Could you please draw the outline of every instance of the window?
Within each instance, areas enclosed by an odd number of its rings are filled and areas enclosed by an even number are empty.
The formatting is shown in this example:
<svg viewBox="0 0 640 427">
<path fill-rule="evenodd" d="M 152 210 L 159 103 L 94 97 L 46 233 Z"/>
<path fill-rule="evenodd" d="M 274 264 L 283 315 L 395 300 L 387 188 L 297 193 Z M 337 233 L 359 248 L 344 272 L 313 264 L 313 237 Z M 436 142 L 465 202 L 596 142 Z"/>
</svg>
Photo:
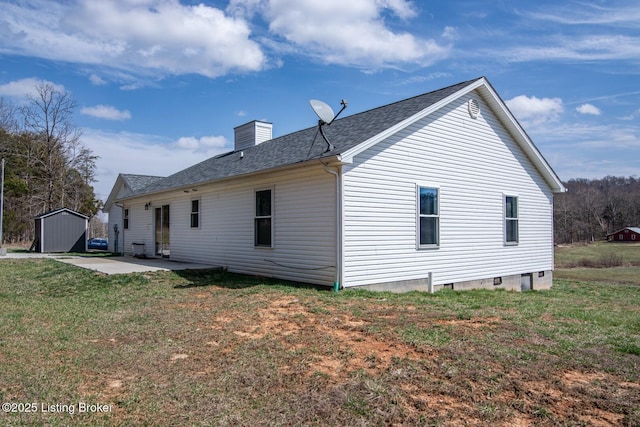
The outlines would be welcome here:
<svg viewBox="0 0 640 427">
<path fill-rule="evenodd" d="M 255 246 L 259 246 L 272 247 L 272 189 L 255 191 Z"/>
<path fill-rule="evenodd" d="M 505 196 L 505 242 L 508 244 L 517 244 L 519 240 L 518 223 L 518 198 L 514 196 Z"/>
<path fill-rule="evenodd" d="M 198 228 L 199 226 L 199 200 L 192 200 L 191 203 L 190 225 L 191 228 Z"/>
<path fill-rule="evenodd" d="M 123 228 L 125 229 L 129 229 L 129 209 L 124 209 L 123 220 Z"/>
<path fill-rule="evenodd" d="M 418 247 L 437 246 L 439 243 L 439 190 L 436 188 L 422 187 L 418 187 L 418 203 L 419 207 L 418 218 Z"/>
</svg>

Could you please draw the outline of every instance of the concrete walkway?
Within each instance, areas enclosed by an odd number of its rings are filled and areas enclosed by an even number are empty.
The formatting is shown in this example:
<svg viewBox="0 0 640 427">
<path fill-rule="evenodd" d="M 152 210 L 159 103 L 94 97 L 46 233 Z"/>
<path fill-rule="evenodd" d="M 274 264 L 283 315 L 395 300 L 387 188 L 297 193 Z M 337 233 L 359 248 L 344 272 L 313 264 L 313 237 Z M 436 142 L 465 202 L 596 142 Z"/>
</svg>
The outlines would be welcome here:
<svg viewBox="0 0 640 427">
<path fill-rule="evenodd" d="M 194 263 L 180 262 L 167 259 L 153 258 L 141 259 L 128 256 L 114 257 L 68 256 L 64 254 L 47 254 L 25 253 L 9 253 L 0 259 L 41 258 L 49 258 L 61 262 L 79 267 L 96 271 L 107 274 L 124 274 L 140 272 L 167 271 L 194 269 L 209 269 L 216 268 L 217 266 Z"/>
</svg>

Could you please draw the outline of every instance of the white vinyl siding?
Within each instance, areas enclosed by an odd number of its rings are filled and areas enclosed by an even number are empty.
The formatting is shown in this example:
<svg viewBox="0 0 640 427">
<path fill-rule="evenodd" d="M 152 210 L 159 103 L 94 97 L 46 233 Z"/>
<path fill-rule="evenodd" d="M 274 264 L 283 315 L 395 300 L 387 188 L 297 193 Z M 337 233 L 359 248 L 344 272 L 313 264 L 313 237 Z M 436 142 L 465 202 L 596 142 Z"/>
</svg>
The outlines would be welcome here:
<svg viewBox="0 0 640 427">
<path fill-rule="evenodd" d="M 226 268 L 230 271 L 329 286 L 334 283 L 336 258 L 335 177 L 325 172 L 321 165 L 307 167 L 268 173 L 198 187 L 201 215 L 199 229 L 191 229 L 189 218 L 191 208 L 189 195 L 179 191 L 167 194 L 171 199 L 171 259 L 203 263 Z M 267 251 L 254 245 L 255 191 L 272 188 L 272 208 L 273 248 Z"/>
<path fill-rule="evenodd" d="M 153 217 L 153 209 L 144 210 L 145 201 L 141 200 L 135 201 L 124 202 L 125 209 L 127 209 L 129 214 L 129 229 L 121 230 L 119 238 L 122 239 L 123 249 L 126 254 L 132 254 L 132 243 L 140 243 L 145 245 L 145 254 L 148 256 L 154 256 L 154 240 Z"/>
<path fill-rule="evenodd" d="M 431 271 L 435 285 L 553 269 L 552 191 L 533 165 L 481 98 L 475 95 L 480 102 L 481 113 L 475 120 L 470 117 L 467 108 L 468 95 L 459 99 L 356 156 L 353 163 L 344 168 L 344 287 L 405 280 L 424 279 Z M 439 246 L 437 251 L 418 250 L 416 246 L 418 202 L 416 196 L 416 182 L 439 188 Z M 504 194 L 519 194 L 519 245 L 504 246 Z"/>
</svg>

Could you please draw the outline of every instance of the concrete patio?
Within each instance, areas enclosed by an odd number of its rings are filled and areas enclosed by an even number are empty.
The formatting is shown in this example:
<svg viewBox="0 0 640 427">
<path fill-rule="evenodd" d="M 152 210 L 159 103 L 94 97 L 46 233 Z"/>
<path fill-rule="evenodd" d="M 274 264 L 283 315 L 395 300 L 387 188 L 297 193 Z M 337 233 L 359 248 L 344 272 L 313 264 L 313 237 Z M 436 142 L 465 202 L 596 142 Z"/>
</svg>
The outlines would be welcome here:
<svg viewBox="0 0 640 427">
<path fill-rule="evenodd" d="M 48 258 L 78 267 L 92 270 L 107 274 L 126 274 L 140 272 L 167 271 L 194 269 L 208 269 L 217 268 L 218 266 L 184 262 L 172 261 L 168 259 L 156 258 L 149 258 L 143 259 L 130 256 L 112 257 L 80 256 L 68 256 L 64 254 L 15 253 L 9 253 L 1 258 L 8 259 L 37 258 Z"/>
</svg>

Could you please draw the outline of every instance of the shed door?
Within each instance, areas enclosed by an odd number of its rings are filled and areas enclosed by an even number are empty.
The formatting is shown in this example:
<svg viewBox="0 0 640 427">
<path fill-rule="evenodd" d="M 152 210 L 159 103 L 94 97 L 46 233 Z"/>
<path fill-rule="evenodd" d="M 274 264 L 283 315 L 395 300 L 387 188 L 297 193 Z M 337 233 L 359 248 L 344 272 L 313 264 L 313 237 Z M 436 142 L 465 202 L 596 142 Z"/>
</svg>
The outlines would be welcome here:
<svg viewBox="0 0 640 427">
<path fill-rule="evenodd" d="M 170 255 L 170 228 L 169 205 L 164 205 L 155 209 L 155 254 L 168 258 Z"/>
</svg>

